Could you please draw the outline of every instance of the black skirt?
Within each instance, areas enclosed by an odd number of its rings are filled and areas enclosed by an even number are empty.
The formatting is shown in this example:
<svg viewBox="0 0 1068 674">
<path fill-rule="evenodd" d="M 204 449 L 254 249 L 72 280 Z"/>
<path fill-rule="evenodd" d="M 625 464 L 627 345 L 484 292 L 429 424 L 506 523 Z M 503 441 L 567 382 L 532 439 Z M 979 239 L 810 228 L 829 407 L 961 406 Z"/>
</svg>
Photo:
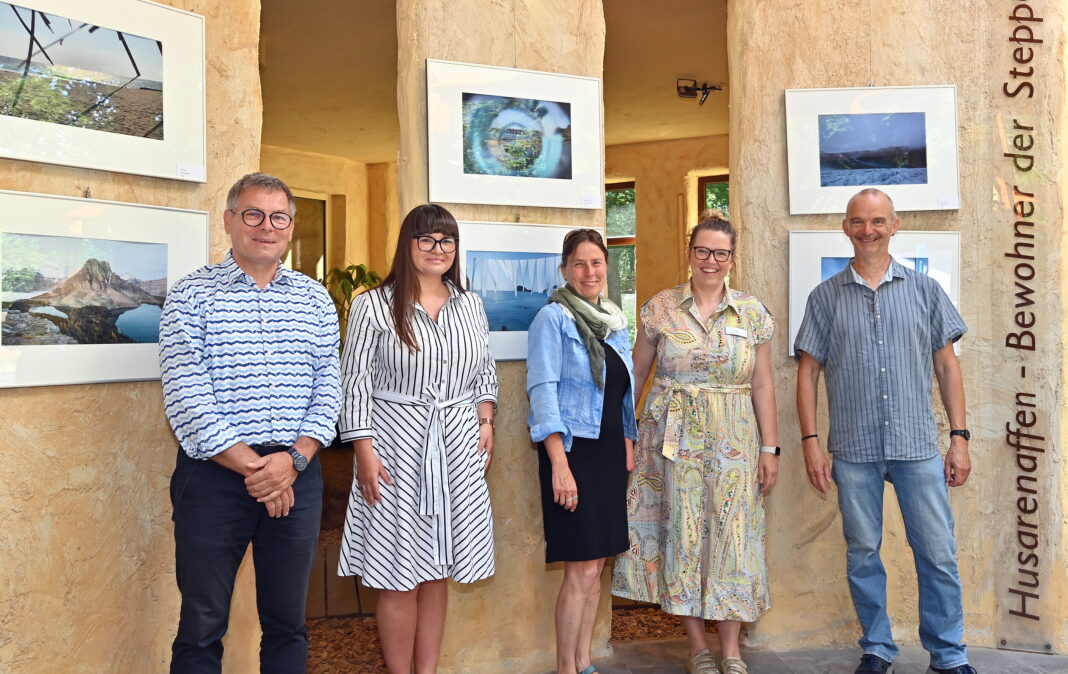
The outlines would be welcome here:
<svg viewBox="0 0 1068 674">
<path fill-rule="evenodd" d="M 589 561 L 618 554 L 629 548 L 626 506 L 627 472 L 622 410 L 630 384 L 626 366 L 614 349 L 602 342 L 605 349 L 606 380 L 599 438 L 593 439 L 575 437 L 567 459 L 578 489 L 579 505 L 573 513 L 553 502 L 552 467 L 543 443 L 539 443 L 539 469 L 547 563 L 562 561 Z"/>
</svg>

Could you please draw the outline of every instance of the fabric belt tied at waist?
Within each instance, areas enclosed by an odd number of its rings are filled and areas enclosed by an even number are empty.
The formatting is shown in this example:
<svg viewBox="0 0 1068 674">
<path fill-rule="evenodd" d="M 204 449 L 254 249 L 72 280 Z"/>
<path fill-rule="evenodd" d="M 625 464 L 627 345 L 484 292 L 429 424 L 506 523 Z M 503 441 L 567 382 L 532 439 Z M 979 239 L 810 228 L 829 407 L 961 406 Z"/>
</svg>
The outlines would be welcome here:
<svg viewBox="0 0 1068 674">
<path fill-rule="evenodd" d="M 422 517 L 431 519 L 435 530 L 433 552 L 436 564 L 448 565 L 453 563 L 453 552 L 451 528 L 451 520 L 448 516 L 450 503 L 446 470 L 445 429 L 441 412 L 447 408 L 473 404 L 474 396 L 471 392 L 449 399 L 443 399 L 433 390 L 428 390 L 434 397 L 424 398 L 391 391 L 376 390 L 371 393 L 374 399 L 393 403 L 427 408 L 428 412 L 424 427 L 419 488 L 419 513 Z"/>
<path fill-rule="evenodd" d="M 704 449 L 704 429 L 700 428 L 696 433 L 686 433 L 687 424 L 692 423 L 700 427 L 704 425 L 701 419 L 687 419 L 688 410 L 696 409 L 700 410 L 704 408 L 703 404 L 692 406 L 687 404 L 687 398 L 695 398 L 705 393 L 713 393 L 747 395 L 751 394 L 751 384 L 712 384 L 682 383 L 666 377 L 656 377 L 660 381 L 668 384 L 650 403 L 649 410 L 655 418 L 659 418 L 666 412 L 664 423 L 664 438 L 661 452 L 668 460 L 675 460 L 680 446 L 685 441 L 688 448 L 698 452 Z"/>
</svg>

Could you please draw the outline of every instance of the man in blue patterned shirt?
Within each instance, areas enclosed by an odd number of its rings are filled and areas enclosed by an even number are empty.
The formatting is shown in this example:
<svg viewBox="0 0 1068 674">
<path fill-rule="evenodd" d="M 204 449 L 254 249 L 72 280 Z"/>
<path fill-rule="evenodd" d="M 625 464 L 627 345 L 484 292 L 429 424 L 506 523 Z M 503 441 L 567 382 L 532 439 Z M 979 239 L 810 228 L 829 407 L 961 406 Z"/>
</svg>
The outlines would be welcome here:
<svg viewBox="0 0 1068 674">
<path fill-rule="evenodd" d="M 316 552 L 321 512 L 322 482 L 316 451 L 333 440 L 340 403 L 337 318 L 331 299 L 322 286 L 306 276 L 282 267 L 280 260 L 292 238 L 295 204 L 288 186 L 273 176 L 257 173 L 244 176 L 229 191 L 224 221 L 233 248 L 222 263 L 205 267 L 177 282 L 168 293 L 161 320 L 160 353 L 165 412 L 181 446 L 171 484 L 178 584 L 182 597 L 180 621 L 172 649 L 171 672 L 221 672 L 222 652 L 236 572 L 248 546 L 252 542 L 262 639 L 260 652 L 261 672 L 305 672 L 307 649 L 305 606 L 309 576 Z"/>
<path fill-rule="evenodd" d="M 886 674 L 893 671 L 892 661 L 899 651 L 892 637 L 886 602 L 886 573 L 880 558 L 884 482 L 893 483 L 916 566 L 920 600 L 920 640 L 932 659 L 928 674 L 976 674 L 968 662 L 963 636 L 962 592 L 956 559 L 954 523 L 946 488 L 963 485 L 971 471 L 962 376 L 953 345 L 967 331 L 964 322 L 936 280 L 892 260 L 888 247 L 900 224 L 888 195 L 870 187 L 851 197 L 842 227 L 854 247 L 854 257 L 844 270 L 823 282 L 810 294 L 794 348 L 799 358 L 797 403 L 809 482 L 823 494 L 835 483 L 847 546 L 847 572 L 853 600 L 863 634 L 859 642 L 864 652 L 855 674 Z M 825 372 L 830 422 L 827 447 L 834 456 L 833 467 L 817 436 L 816 395 L 821 366 Z M 942 459 L 932 407 L 931 384 L 933 370 L 951 428 L 947 455 Z"/>
</svg>

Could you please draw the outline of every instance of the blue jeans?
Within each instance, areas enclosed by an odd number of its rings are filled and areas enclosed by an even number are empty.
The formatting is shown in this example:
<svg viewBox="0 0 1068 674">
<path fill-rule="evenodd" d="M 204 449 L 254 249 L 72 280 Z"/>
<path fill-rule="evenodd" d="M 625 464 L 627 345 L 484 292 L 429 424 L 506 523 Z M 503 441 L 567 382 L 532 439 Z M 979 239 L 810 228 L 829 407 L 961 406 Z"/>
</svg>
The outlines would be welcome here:
<svg viewBox="0 0 1068 674">
<path fill-rule="evenodd" d="M 962 593 L 956 558 L 953 515 L 950 509 L 942 459 L 937 456 L 924 460 L 853 463 L 838 459 L 833 462 L 832 473 L 837 489 L 847 548 L 847 573 L 852 597 L 863 632 L 859 643 L 864 652 L 892 661 L 899 652 L 893 639 L 886 606 L 886 573 L 879 554 L 882 538 L 884 481 L 894 485 L 909 544 L 913 552 L 918 580 L 921 643 L 930 654 L 933 668 L 950 668 L 968 663 L 966 648 L 962 642 L 963 624 Z"/>
</svg>

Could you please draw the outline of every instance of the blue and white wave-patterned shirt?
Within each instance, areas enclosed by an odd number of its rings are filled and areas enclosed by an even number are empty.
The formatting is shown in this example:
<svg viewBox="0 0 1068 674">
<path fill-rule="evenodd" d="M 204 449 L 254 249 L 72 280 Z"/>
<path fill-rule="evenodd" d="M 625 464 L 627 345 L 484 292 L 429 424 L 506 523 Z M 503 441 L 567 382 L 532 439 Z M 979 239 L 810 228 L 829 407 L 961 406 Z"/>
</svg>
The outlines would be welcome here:
<svg viewBox="0 0 1068 674">
<path fill-rule="evenodd" d="M 161 317 L 160 354 L 165 413 L 184 451 L 192 458 L 208 459 L 242 441 L 249 444 L 291 444 L 300 436 L 308 436 L 328 445 L 333 438 L 340 406 L 339 331 L 335 308 L 325 289 L 311 278 L 279 266 L 275 279 L 261 290 L 229 254 L 222 263 L 201 268 L 177 282 L 168 293 Z"/>
</svg>

